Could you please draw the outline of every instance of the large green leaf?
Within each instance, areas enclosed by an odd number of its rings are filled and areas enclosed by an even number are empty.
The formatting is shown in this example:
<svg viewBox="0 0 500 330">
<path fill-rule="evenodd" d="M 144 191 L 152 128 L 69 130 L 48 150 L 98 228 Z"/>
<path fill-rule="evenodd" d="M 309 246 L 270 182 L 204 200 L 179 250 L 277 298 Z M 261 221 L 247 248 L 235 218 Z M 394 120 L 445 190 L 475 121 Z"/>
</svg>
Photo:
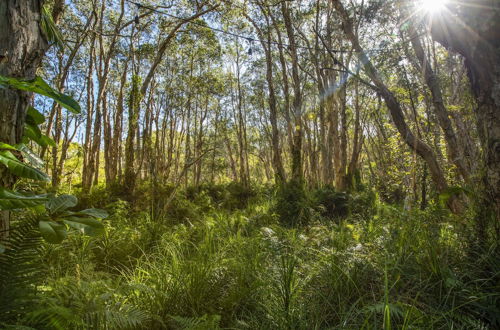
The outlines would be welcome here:
<svg viewBox="0 0 500 330">
<path fill-rule="evenodd" d="M 44 134 L 42 134 L 41 141 L 40 145 L 42 146 L 46 145 L 50 146 L 55 147 L 56 145 L 55 141 L 51 138 Z"/>
<path fill-rule="evenodd" d="M 78 201 L 76 197 L 72 195 L 64 194 L 51 199 L 46 203 L 46 207 L 50 214 L 55 214 L 65 210 L 72 207 L 76 206 Z"/>
<path fill-rule="evenodd" d="M 42 95 L 52 98 L 55 101 L 68 110 L 74 113 L 80 113 L 81 111 L 80 105 L 74 99 L 69 96 L 59 92 L 55 90 L 46 83 L 42 78 L 38 77 L 30 80 L 26 80 L 6 77 L 0 75 L 0 86 L 9 87 L 25 91 L 33 92 Z"/>
<path fill-rule="evenodd" d="M 19 150 L 16 147 L 9 144 L 8 144 L 1 142 L 0 143 L 0 151 L 1 149 L 14 150 Z"/>
<path fill-rule="evenodd" d="M 43 181 L 49 181 L 50 179 L 48 175 L 41 171 L 20 161 L 9 151 L 3 150 L 5 151 L 0 151 L 0 162 L 4 165 L 14 174 L 20 177 Z"/>
<path fill-rule="evenodd" d="M 75 215 L 82 215 L 89 216 L 97 218 L 104 219 L 108 217 L 109 216 L 107 212 L 101 209 L 100 209 L 90 208 L 92 209 L 87 209 L 76 212 Z"/>
<path fill-rule="evenodd" d="M 26 122 L 24 128 L 24 136 L 33 141 L 39 144 L 42 134 L 38 126 L 38 125 L 31 124 Z"/>
<path fill-rule="evenodd" d="M 27 110 L 26 118 L 26 122 L 30 123 L 31 124 L 39 125 L 45 122 L 45 116 L 32 106 L 29 106 Z"/>
<path fill-rule="evenodd" d="M 43 147 L 51 146 L 55 146 L 55 142 L 50 138 L 41 132 L 41 131 L 37 125 L 31 124 L 26 122 L 25 125 L 23 140 L 24 143 L 29 143 L 27 142 L 32 141 Z"/>
<path fill-rule="evenodd" d="M 23 155 L 23 160 L 29 164 L 30 165 L 36 168 L 42 168 L 44 164 L 43 160 L 28 147 L 26 145 L 22 144 L 18 144 L 17 146 L 19 151 L 21 151 Z"/>
<path fill-rule="evenodd" d="M 87 235 L 91 236 L 96 235 L 103 232 L 104 228 L 103 224 L 101 222 L 94 218 L 67 217 L 63 221 L 64 223 L 73 228 Z"/>
<path fill-rule="evenodd" d="M 47 241 L 51 243 L 59 243 L 63 241 L 67 237 L 67 233 L 66 228 L 63 224 L 59 224 L 55 222 L 51 221 L 40 221 L 39 226 L 42 237 Z"/>
<path fill-rule="evenodd" d="M 28 195 L 13 191 L 0 187 L 0 210 L 10 210 L 15 209 L 26 208 L 36 206 L 44 203 L 49 200 L 49 195 L 45 194 L 39 195 Z"/>
</svg>

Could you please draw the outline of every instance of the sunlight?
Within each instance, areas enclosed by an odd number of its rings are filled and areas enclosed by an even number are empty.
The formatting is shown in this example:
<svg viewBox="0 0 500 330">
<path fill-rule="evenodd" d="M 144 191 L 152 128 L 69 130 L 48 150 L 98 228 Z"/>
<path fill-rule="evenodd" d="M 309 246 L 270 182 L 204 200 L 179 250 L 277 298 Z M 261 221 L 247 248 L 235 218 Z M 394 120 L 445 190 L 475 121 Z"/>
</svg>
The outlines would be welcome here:
<svg viewBox="0 0 500 330">
<path fill-rule="evenodd" d="M 438 12 L 442 10 L 446 7 L 448 0 L 421 0 L 420 6 L 421 6 L 423 10 L 429 13 L 434 13 Z"/>
</svg>

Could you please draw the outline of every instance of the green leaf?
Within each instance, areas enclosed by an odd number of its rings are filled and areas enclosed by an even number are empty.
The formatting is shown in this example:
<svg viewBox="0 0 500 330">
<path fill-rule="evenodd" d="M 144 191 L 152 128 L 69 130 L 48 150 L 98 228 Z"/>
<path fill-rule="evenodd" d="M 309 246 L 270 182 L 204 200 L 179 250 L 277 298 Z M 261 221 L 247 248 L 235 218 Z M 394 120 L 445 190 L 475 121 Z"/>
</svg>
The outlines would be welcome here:
<svg viewBox="0 0 500 330">
<path fill-rule="evenodd" d="M 69 96 L 59 92 L 55 90 L 46 83 L 42 78 L 38 77 L 30 80 L 26 80 L 6 77 L 0 75 L 0 86 L 9 87 L 25 91 L 33 92 L 42 95 L 46 96 L 51 98 L 69 111 L 77 114 L 81 112 L 80 105 L 74 99 Z"/>
<path fill-rule="evenodd" d="M 36 168 L 42 168 L 44 164 L 43 160 L 38 157 L 38 155 L 33 152 L 30 148 L 23 144 L 18 144 L 18 150 L 22 152 L 23 156 L 23 160 L 25 161 L 30 165 Z"/>
<path fill-rule="evenodd" d="M 55 141 L 51 138 L 44 134 L 42 134 L 41 141 L 44 144 L 39 144 L 43 146 L 47 145 L 50 146 L 55 147 L 56 145 Z"/>
<path fill-rule="evenodd" d="M 18 160 L 10 151 L 0 151 L 0 162 L 8 168 L 10 172 L 20 177 L 43 181 L 49 181 L 50 179 L 47 174 Z"/>
<path fill-rule="evenodd" d="M 25 136 L 34 141 L 38 143 L 42 135 L 42 134 L 38 126 L 33 124 L 25 123 L 24 136 Z"/>
<path fill-rule="evenodd" d="M 27 111 L 26 118 L 26 122 L 36 125 L 39 125 L 45 122 L 45 116 L 32 106 L 29 106 Z"/>
<path fill-rule="evenodd" d="M 14 150 L 18 150 L 17 148 L 9 144 L 8 144 L 1 142 L 0 143 L 0 151 L 1 149 Z"/>
<path fill-rule="evenodd" d="M 4 245 L 0 244 L 0 254 L 4 253 L 6 249 Z"/>
<path fill-rule="evenodd" d="M 0 187 L 0 210 L 8 210 L 26 208 L 33 207 L 44 203 L 49 200 L 49 195 L 45 194 L 37 195 L 29 195 L 18 192 L 13 191 Z"/>
<path fill-rule="evenodd" d="M 53 20 L 52 15 L 46 6 L 42 6 L 41 17 L 40 26 L 41 24 L 41 29 L 44 33 L 48 41 L 56 44 L 60 49 L 64 49 L 64 45 L 65 46 L 63 37 L 61 33 Z"/>
<path fill-rule="evenodd" d="M 96 235 L 104 231 L 104 227 L 102 223 L 94 218 L 67 217 L 63 221 L 64 223 L 73 228 L 87 235 L 91 236 Z"/>
<path fill-rule="evenodd" d="M 40 231 L 43 238 L 50 243 L 59 243 L 63 241 L 67 236 L 67 232 L 65 226 L 52 221 L 40 221 L 39 224 Z"/>
<path fill-rule="evenodd" d="M 48 145 L 53 146 L 55 146 L 55 142 L 50 138 L 41 132 L 37 125 L 33 125 L 28 123 L 25 123 L 25 128 L 24 132 L 23 141 L 25 143 L 29 143 L 27 142 L 32 141 L 39 145 L 43 147 L 47 147 Z"/>
<path fill-rule="evenodd" d="M 95 218 L 105 219 L 106 218 L 109 216 L 107 212 L 105 210 L 92 208 L 91 209 L 87 209 L 79 211 L 80 212 L 74 213 L 77 215 L 82 215 L 91 216 Z"/>
<path fill-rule="evenodd" d="M 78 201 L 76 197 L 72 195 L 64 194 L 63 194 L 49 200 L 46 204 L 47 210 L 48 210 L 50 214 L 55 214 L 65 210 L 72 207 L 76 206 Z"/>
</svg>

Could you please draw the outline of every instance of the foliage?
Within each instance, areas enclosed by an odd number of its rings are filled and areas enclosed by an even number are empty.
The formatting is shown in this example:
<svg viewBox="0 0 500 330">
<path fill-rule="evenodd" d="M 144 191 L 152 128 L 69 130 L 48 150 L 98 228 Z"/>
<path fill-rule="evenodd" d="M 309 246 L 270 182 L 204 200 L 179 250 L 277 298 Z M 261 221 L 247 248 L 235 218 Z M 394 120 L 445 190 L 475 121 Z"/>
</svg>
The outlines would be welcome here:
<svg viewBox="0 0 500 330">
<path fill-rule="evenodd" d="M 323 217 L 332 218 L 330 219 L 338 218 L 342 218 L 347 216 L 349 212 L 349 197 L 347 193 L 343 192 L 336 192 L 334 187 L 329 185 L 318 189 L 313 192 L 313 197 L 315 206 Z"/>
<path fill-rule="evenodd" d="M 13 221 L 8 237 L 0 243 L 0 328 L 17 329 L 500 329 L 500 255 L 494 209 L 487 193 L 476 194 L 468 190 L 488 178 L 493 167 L 478 170 L 477 159 L 491 151 L 484 139 L 492 125 L 478 125 L 463 59 L 436 45 L 420 31 L 429 15 L 415 7 L 416 34 L 410 33 L 413 17 L 401 23 L 408 9 L 394 1 L 367 1 L 302 2 L 242 2 L 239 7 L 224 1 L 192 21 L 186 13 L 202 13 L 212 2 L 171 1 L 164 7 L 109 1 L 75 1 L 66 8 L 57 28 L 47 5 L 40 7 L 40 28 L 45 40 L 60 47 L 50 47 L 39 77 L 30 80 L 0 76 L 0 89 L 20 89 L 24 97 L 36 92 L 33 104 L 50 117 L 30 106 L 14 119 L 25 131 L 21 142 L 15 145 L 0 142 L 0 167 L 16 183 L 0 189 L 0 210 Z M 457 196 L 472 204 L 481 198 L 477 211 L 466 207 L 464 214 L 452 215 L 444 207 Z M 53 89 L 47 82 L 75 92 L 73 97 Z M 414 42 L 423 43 L 424 60 L 420 61 Z M 9 56 L 0 56 L 2 64 L 9 64 Z M 366 57 L 358 48 L 366 46 Z"/>
<path fill-rule="evenodd" d="M 200 207 L 189 221 L 176 223 L 164 218 L 153 220 L 144 212 L 130 212 L 130 205 L 120 199 L 105 206 L 110 215 L 104 222 L 106 233 L 95 237 L 71 235 L 59 245 L 43 244 L 42 264 L 34 253 L 25 255 L 29 263 L 49 275 L 36 278 L 37 287 L 29 286 L 37 299 L 18 317 L 3 318 L 3 322 L 46 328 L 154 328 L 160 329 L 275 328 L 279 329 L 330 328 L 465 328 L 469 329 L 494 328 L 498 321 L 498 256 L 494 246 L 479 255 L 469 256 L 465 233 L 455 218 L 437 209 L 407 211 L 385 204 L 380 204 L 370 212 L 352 212 L 334 222 L 328 217 L 317 216 L 309 225 L 296 227 L 282 226 L 269 214 L 277 203 L 264 198 L 242 210 L 228 210 L 212 207 Z M 367 193 L 366 202 L 357 201 L 363 208 L 370 207 L 374 195 Z M 179 203 L 192 203 L 183 196 L 191 193 L 179 192 Z M 72 204 L 71 198 L 64 198 L 52 206 Z M 26 293 L 12 291 L 21 297 L 30 297 Z M 4 274 L 13 271 L 7 267 Z M 37 252 L 41 245 L 34 245 Z M 31 229 L 36 229 L 36 220 Z"/>
<path fill-rule="evenodd" d="M 18 79 L 11 77 L 0 76 L 0 86 L 4 88 L 7 87 L 13 88 L 24 91 L 37 93 L 37 94 L 49 97 L 61 105 L 61 106 L 74 113 L 80 113 L 81 111 L 80 105 L 71 97 L 60 92 L 55 90 L 46 83 L 41 77 L 37 77 L 33 79 L 29 80 Z"/>
<path fill-rule="evenodd" d="M 282 184 L 278 187 L 276 195 L 276 202 L 275 211 L 279 216 L 280 223 L 284 225 L 293 227 L 307 224 L 310 218 L 310 213 L 311 213 L 309 196 L 307 195 L 302 182 L 299 182 L 295 180 L 290 180 L 290 181 Z"/>
<path fill-rule="evenodd" d="M 36 286 L 42 283 L 45 272 L 45 267 L 40 258 L 42 238 L 38 229 L 38 220 L 33 217 L 29 217 L 12 230 L 8 238 L 1 243 L 6 248 L 0 255 L 0 326 L 4 327 L 10 324 L 14 324 L 25 314 L 27 310 L 36 306 L 36 295 L 37 291 Z"/>
</svg>

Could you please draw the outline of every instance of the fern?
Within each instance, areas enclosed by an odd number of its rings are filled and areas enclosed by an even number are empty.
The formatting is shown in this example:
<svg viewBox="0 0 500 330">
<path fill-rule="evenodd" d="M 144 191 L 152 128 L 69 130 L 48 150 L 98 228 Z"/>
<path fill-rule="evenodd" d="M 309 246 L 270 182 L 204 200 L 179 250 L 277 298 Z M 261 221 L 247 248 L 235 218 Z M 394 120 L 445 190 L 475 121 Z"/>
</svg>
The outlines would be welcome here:
<svg viewBox="0 0 500 330">
<path fill-rule="evenodd" d="M 220 319 L 220 315 L 208 315 L 206 314 L 200 317 L 191 317 L 171 316 L 171 318 L 175 324 L 175 328 L 185 330 L 202 330 L 209 329 L 213 330 L 216 329 L 220 329 L 219 325 Z"/>
<path fill-rule="evenodd" d="M 4 253 L 0 253 L 0 322 L 7 324 L 11 324 L 15 323 L 35 304 L 37 284 L 41 281 L 44 268 L 40 256 L 42 243 L 42 239 L 38 230 L 38 219 L 29 216 L 27 219 L 12 228 L 8 238 L 1 242 L 5 249 Z"/>
<path fill-rule="evenodd" d="M 76 283 L 65 281 L 62 283 L 56 283 L 55 287 L 52 291 L 48 292 L 40 299 L 38 308 L 27 314 L 24 320 L 24 324 L 29 324 L 37 328 L 48 329 L 139 329 L 149 322 L 151 318 L 148 313 L 134 306 L 120 302 L 120 293 L 115 291 L 116 295 L 106 292 L 109 288 L 107 282 L 99 281 L 88 282 L 82 281 Z"/>
</svg>

